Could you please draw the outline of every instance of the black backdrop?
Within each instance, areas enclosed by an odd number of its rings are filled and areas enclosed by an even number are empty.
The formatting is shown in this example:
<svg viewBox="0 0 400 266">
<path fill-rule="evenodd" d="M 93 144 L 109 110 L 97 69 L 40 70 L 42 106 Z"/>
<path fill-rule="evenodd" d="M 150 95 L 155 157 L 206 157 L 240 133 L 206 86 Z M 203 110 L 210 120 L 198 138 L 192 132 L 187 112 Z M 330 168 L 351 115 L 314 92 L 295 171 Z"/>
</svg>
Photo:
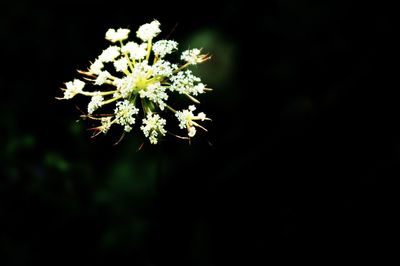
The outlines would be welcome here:
<svg viewBox="0 0 400 266">
<path fill-rule="evenodd" d="M 28 1 L 3 1 L 0 5 L 0 21 L 2 68 L 0 74 L 1 106 L 0 255 L 0 265 L 31 265 L 35 263 L 102 265 L 116 265 L 126 261 L 133 265 L 225 265 L 235 263 L 254 265 L 288 261 L 325 262 L 351 258 L 355 262 L 385 259 L 392 251 L 387 241 L 392 236 L 391 215 L 397 208 L 388 208 L 394 200 L 394 184 L 399 172 L 399 144 L 397 87 L 393 18 L 393 8 L 382 3 L 359 3 L 355 1 L 273 1 L 263 3 L 202 1 L 181 3 L 145 1 L 113 1 L 108 3 L 67 1 L 45 4 Z M 76 69 L 82 69 L 105 47 L 104 32 L 111 27 L 128 27 L 132 29 L 155 18 L 161 22 L 163 33 L 188 46 L 200 45 L 213 55 L 213 59 L 198 68 L 214 91 L 202 97 L 202 109 L 214 119 L 208 125 L 209 133 L 201 135 L 191 144 L 169 137 L 156 147 L 146 144 L 141 151 L 136 151 L 143 140 L 136 134 L 129 135 L 117 146 L 112 145 L 119 136 L 117 131 L 91 140 L 85 121 L 75 122 L 79 115 L 74 103 L 55 100 L 63 83 L 77 76 Z"/>
</svg>

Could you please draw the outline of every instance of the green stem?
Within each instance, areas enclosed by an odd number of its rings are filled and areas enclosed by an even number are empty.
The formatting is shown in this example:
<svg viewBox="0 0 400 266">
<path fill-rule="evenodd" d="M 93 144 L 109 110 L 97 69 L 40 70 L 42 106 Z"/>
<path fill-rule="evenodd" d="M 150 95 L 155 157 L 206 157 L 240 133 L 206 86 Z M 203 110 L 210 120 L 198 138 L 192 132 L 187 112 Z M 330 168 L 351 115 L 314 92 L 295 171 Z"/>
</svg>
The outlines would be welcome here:
<svg viewBox="0 0 400 266">
<path fill-rule="evenodd" d="M 157 62 L 159 58 L 157 57 L 159 56 L 155 55 L 153 61 L 153 65 Z"/>
<path fill-rule="evenodd" d="M 118 91 L 116 90 L 112 90 L 114 91 L 97 92 L 91 92 L 83 91 L 79 93 L 86 96 L 92 96 L 99 95 L 104 96 L 113 94 Z"/>
<path fill-rule="evenodd" d="M 177 111 L 175 109 L 168 105 L 165 105 L 167 108 L 168 109 L 173 112 L 176 113 Z"/>
<path fill-rule="evenodd" d="M 190 65 L 191 64 L 187 63 L 181 66 L 177 69 L 173 71 L 173 74 L 175 74 L 179 72 Z"/>
<path fill-rule="evenodd" d="M 197 99 L 190 95 L 186 93 L 183 94 L 185 95 L 191 100 L 195 103 L 198 104 L 200 104 L 200 100 L 199 102 Z"/>
<path fill-rule="evenodd" d="M 147 51 L 146 60 L 148 61 L 150 56 L 152 44 L 152 39 L 151 39 L 149 40 L 148 41 L 147 47 Z"/>
<path fill-rule="evenodd" d="M 121 98 L 123 97 L 121 96 L 117 96 L 119 97 L 112 98 L 106 101 L 102 102 L 102 106 L 104 106 L 105 105 L 113 102 L 120 99 Z"/>
<path fill-rule="evenodd" d="M 134 62 L 133 60 L 133 64 L 129 57 L 127 53 L 128 52 L 125 52 L 123 53 L 125 57 L 128 61 L 128 65 L 132 72 L 134 71 Z M 120 43 L 122 49 L 123 45 L 122 41 L 121 40 Z M 128 74 L 126 73 L 125 73 L 126 75 Z"/>
<path fill-rule="evenodd" d="M 146 103 L 145 105 L 145 101 L 142 97 L 141 102 L 141 103 L 144 114 L 145 116 L 148 112 L 152 113 L 150 112 L 152 111 L 148 110 Z"/>
</svg>

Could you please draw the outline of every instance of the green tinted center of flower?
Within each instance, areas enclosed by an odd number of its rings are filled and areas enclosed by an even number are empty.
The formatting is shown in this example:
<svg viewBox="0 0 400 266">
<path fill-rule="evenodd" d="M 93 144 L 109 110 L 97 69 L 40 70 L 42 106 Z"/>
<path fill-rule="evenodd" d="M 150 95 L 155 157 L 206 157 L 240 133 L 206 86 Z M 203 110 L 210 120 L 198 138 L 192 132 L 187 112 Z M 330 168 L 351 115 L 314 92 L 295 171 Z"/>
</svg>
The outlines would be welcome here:
<svg viewBox="0 0 400 266">
<path fill-rule="evenodd" d="M 145 78 L 139 78 L 136 83 L 136 89 L 137 91 L 144 90 L 149 86 L 147 85 L 150 85 L 148 80 Z"/>
</svg>

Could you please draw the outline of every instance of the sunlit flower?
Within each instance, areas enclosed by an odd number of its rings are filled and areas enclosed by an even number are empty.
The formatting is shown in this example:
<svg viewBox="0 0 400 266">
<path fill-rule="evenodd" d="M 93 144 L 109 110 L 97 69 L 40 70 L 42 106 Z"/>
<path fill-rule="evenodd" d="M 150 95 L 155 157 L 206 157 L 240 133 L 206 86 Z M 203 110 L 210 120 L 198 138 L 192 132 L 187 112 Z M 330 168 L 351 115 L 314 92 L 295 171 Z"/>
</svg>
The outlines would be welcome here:
<svg viewBox="0 0 400 266">
<path fill-rule="evenodd" d="M 120 125 L 126 133 L 135 129 L 140 130 L 151 144 L 157 144 L 161 138 L 167 134 L 167 118 L 168 112 L 178 119 L 178 128 L 185 130 L 186 139 L 196 136 L 197 128 L 206 129 L 198 123 L 210 119 L 202 112 L 194 115 L 195 105 L 200 103 L 195 97 L 210 90 L 188 67 L 192 65 L 204 62 L 210 58 L 207 54 L 202 54 L 200 49 L 193 49 L 185 51 L 180 55 L 181 62 L 173 63 L 166 60 L 166 56 L 178 50 L 178 42 L 170 40 L 152 41 L 161 31 L 159 22 L 155 20 L 139 27 L 136 33 L 141 42 L 127 41 L 130 29 L 110 29 L 105 33 L 105 38 L 114 44 L 103 50 L 94 62 L 89 65 L 87 71 L 77 71 L 85 76 L 83 80 L 97 86 L 95 91 L 84 90 L 85 82 L 78 79 L 65 83 L 64 93 L 63 97 L 57 99 L 70 99 L 79 94 L 90 98 L 87 108 L 87 117 L 101 124 L 93 129 L 97 133 L 107 133 L 113 125 Z M 167 102 L 180 102 L 179 97 L 185 97 L 194 103 L 185 109 L 178 111 Z M 109 108 L 105 107 L 111 105 L 115 107 Z M 100 113 L 99 109 L 106 110 Z M 173 132 L 172 135 L 180 136 Z M 109 110 L 114 110 L 110 114 Z"/>
</svg>

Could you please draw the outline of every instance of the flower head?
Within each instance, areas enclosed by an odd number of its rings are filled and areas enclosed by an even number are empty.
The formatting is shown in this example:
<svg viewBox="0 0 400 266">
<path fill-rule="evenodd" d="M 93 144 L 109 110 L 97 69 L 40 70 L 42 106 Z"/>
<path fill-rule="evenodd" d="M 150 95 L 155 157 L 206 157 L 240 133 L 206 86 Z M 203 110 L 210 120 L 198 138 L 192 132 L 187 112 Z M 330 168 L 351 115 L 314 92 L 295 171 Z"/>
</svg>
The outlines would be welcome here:
<svg viewBox="0 0 400 266">
<path fill-rule="evenodd" d="M 91 114 L 95 111 L 101 106 L 104 99 L 104 97 L 102 96 L 100 91 L 96 91 L 91 98 L 91 100 L 88 105 L 88 113 Z"/>
<path fill-rule="evenodd" d="M 114 61 L 114 59 L 118 57 L 120 54 L 120 48 L 116 46 L 110 46 L 106 49 L 105 49 L 99 57 L 99 59 L 101 62 L 105 62 L 105 63 Z"/>
<path fill-rule="evenodd" d="M 99 128 L 102 133 L 106 134 L 110 128 L 112 124 L 112 117 L 102 117 L 101 120 L 101 124 L 100 128 Z"/>
<path fill-rule="evenodd" d="M 117 30 L 113 29 L 109 29 L 106 33 L 106 39 L 114 43 L 118 41 L 120 41 L 124 40 L 128 38 L 128 35 L 130 31 L 129 29 L 124 29 L 120 28 Z"/>
<path fill-rule="evenodd" d="M 100 60 L 98 59 L 94 61 L 95 62 L 91 64 L 89 68 L 89 72 L 91 72 L 93 74 L 99 75 L 101 73 L 104 66 L 103 62 Z"/>
<path fill-rule="evenodd" d="M 182 129 L 186 128 L 188 131 L 188 135 L 189 137 L 193 137 L 196 133 L 196 128 L 194 127 L 199 127 L 205 130 L 205 128 L 204 128 L 198 124 L 195 120 L 199 120 L 203 121 L 205 120 L 209 120 L 203 112 L 199 113 L 197 114 L 199 115 L 194 115 L 193 112 L 197 108 L 193 105 L 190 105 L 187 109 L 180 111 L 176 111 L 175 115 L 178 119 L 179 123 L 179 127 Z"/>
<path fill-rule="evenodd" d="M 141 26 L 140 26 L 136 33 L 137 33 L 137 37 L 146 42 L 152 39 L 158 35 L 161 32 L 159 27 L 160 25 L 160 23 L 156 20 L 154 20 L 150 23 L 145 24 Z"/>
<path fill-rule="evenodd" d="M 121 51 L 124 53 L 128 53 L 130 58 L 134 60 L 140 60 L 144 59 L 147 53 L 147 44 L 145 43 L 140 44 L 140 45 L 134 42 L 129 42 L 121 48 Z"/>
<path fill-rule="evenodd" d="M 146 137 L 149 137 L 150 143 L 153 144 L 157 144 L 159 135 L 160 135 L 164 136 L 166 133 L 166 129 L 165 131 L 164 127 L 166 124 L 166 120 L 162 118 L 157 114 L 153 114 L 149 113 L 146 118 L 143 119 L 143 124 L 141 127 L 141 129 Z"/>
<path fill-rule="evenodd" d="M 99 72 L 97 77 L 94 81 L 94 85 L 102 85 L 108 81 L 108 78 L 112 77 L 110 73 L 109 72 L 105 70 L 106 71 L 100 72 Z"/>
<path fill-rule="evenodd" d="M 74 81 L 67 82 L 65 83 L 66 87 L 66 89 L 64 89 L 64 97 L 59 99 L 70 99 L 74 97 L 76 95 L 82 92 L 83 87 L 84 89 L 85 84 L 84 82 L 78 79 L 74 79 Z"/>
<path fill-rule="evenodd" d="M 174 41 L 170 40 L 161 40 L 154 43 L 153 48 L 153 50 L 154 54 L 161 58 L 162 58 L 168 54 L 170 54 L 175 50 L 177 50 L 178 43 Z"/>
<path fill-rule="evenodd" d="M 200 54 L 200 50 L 196 48 L 196 49 L 187 50 L 183 52 L 181 56 L 181 60 L 183 60 L 193 65 L 197 64 L 198 58 Z"/>
<path fill-rule="evenodd" d="M 127 58 L 123 57 L 119 59 L 114 61 L 114 66 L 116 71 L 121 72 L 123 72 L 127 70 L 128 68 L 128 64 L 129 62 Z"/>
<path fill-rule="evenodd" d="M 131 126 L 135 123 L 135 119 L 134 115 L 138 114 L 139 110 L 140 109 L 136 108 L 134 104 L 129 101 L 126 100 L 117 102 L 116 107 L 114 111 L 115 113 L 115 121 L 116 123 L 122 125 L 120 126 L 124 126 L 124 131 L 129 132 L 132 128 Z"/>
<path fill-rule="evenodd" d="M 194 104 L 185 109 L 178 111 L 167 102 L 174 98 L 171 102 L 180 102 L 175 97 L 186 97 L 196 104 L 200 103 L 195 97 L 209 90 L 202 82 L 200 78 L 194 75 L 188 67 L 195 64 L 201 63 L 209 59 L 208 55 L 202 54 L 200 49 L 193 49 L 185 51 L 181 54 L 181 62 L 173 63 L 165 59 L 168 55 L 178 50 L 178 42 L 170 40 L 152 41 L 160 32 L 160 23 L 156 20 L 139 27 L 136 33 L 141 42 L 128 41 L 130 29 L 109 29 L 104 36 L 113 44 L 101 52 L 95 61 L 89 65 L 88 71 L 78 71 L 85 76 L 84 80 L 99 88 L 94 91 L 84 90 L 86 83 L 78 79 L 65 83 L 64 95 L 61 99 L 70 99 L 79 94 L 90 97 L 87 107 L 87 117 L 101 123 L 93 129 L 98 133 L 107 133 L 113 125 L 120 125 L 126 133 L 136 128 L 141 130 L 143 134 L 151 144 L 157 144 L 161 137 L 165 136 L 167 132 L 166 126 L 168 122 L 162 112 L 170 113 L 178 119 L 178 128 L 186 130 L 189 138 L 196 136 L 196 128 L 206 129 L 198 123 L 209 119 L 203 113 L 193 114 L 196 109 Z M 97 112 L 106 105 L 114 105 L 112 113 Z"/>
<path fill-rule="evenodd" d="M 171 85 L 169 89 L 172 91 L 180 92 L 178 93 L 182 94 L 186 94 L 196 96 L 199 94 L 203 93 L 204 91 L 205 86 L 201 83 L 200 84 L 201 79 L 196 76 L 194 76 L 190 70 L 185 70 L 187 71 L 182 71 L 177 73 L 176 75 L 171 77 L 172 84 Z"/>
</svg>

